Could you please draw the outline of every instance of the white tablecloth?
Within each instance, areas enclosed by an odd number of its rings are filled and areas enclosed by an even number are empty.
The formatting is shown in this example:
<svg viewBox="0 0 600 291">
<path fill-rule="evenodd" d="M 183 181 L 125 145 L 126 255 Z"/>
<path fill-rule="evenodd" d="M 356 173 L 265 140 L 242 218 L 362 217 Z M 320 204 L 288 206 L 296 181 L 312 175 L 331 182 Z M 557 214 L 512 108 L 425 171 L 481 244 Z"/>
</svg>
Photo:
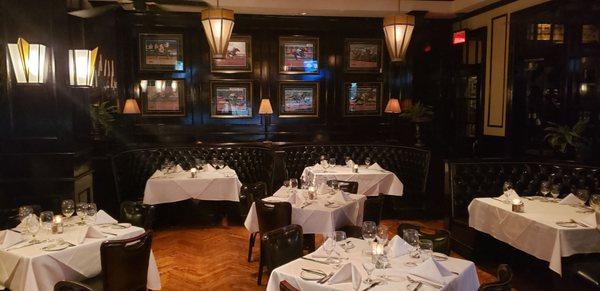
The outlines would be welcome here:
<svg viewBox="0 0 600 291">
<path fill-rule="evenodd" d="M 573 219 L 580 220 L 591 214 L 578 213 L 579 209 L 572 206 L 540 201 L 531 201 L 524 199 L 525 207 L 525 213 L 518 213 L 512 212 L 512 206 L 491 198 L 476 198 L 469 204 L 469 226 L 486 233 L 518 249 L 550 263 L 549 267 L 558 274 L 562 273 L 561 258 L 577 254 L 600 252 L 600 232 L 595 228 L 589 227 L 566 228 L 557 225 L 556 222 Z"/>
<path fill-rule="evenodd" d="M 366 196 L 349 194 L 349 196 L 352 200 L 347 202 L 342 206 L 335 208 L 331 208 L 324 206 L 326 201 L 332 196 L 326 195 L 317 195 L 318 199 L 314 201 L 309 205 L 301 209 L 300 205 L 292 205 L 292 224 L 296 224 L 301 225 L 305 234 L 310 234 L 329 233 L 342 226 L 349 225 L 360 225 L 362 222 L 364 203 Z M 244 223 L 245 227 L 251 232 L 259 232 L 259 227 L 255 204 L 253 203 Z M 265 199 L 271 202 L 284 201 L 285 199 L 272 196 Z M 306 190 L 298 189 L 298 193 L 305 193 Z M 287 190 L 282 187 L 278 192 Z"/>
<path fill-rule="evenodd" d="M 309 290 L 313 291 L 322 290 L 353 290 L 352 282 L 328 285 L 329 284 L 319 284 L 314 281 L 306 281 L 300 278 L 301 268 L 318 269 L 328 273 L 335 271 L 333 266 L 318 263 L 302 259 L 298 259 L 277 268 L 271 273 L 267 287 L 267 291 L 275 291 L 279 290 L 279 283 L 284 280 L 288 281 L 292 285 L 301 290 Z M 473 262 L 455 258 L 448 258 L 447 261 L 439 262 L 450 271 L 459 273 L 460 274 L 441 290 L 472 291 L 477 290 L 479 286 L 479 282 L 476 271 L 476 268 Z M 408 290 L 409 281 L 405 278 L 407 273 L 411 269 L 403 264 L 411 259 L 407 255 L 389 259 L 393 272 L 396 276 L 389 277 L 390 281 L 377 286 L 369 290 L 375 291 L 382 290 Z M 362 263 L 371 260 L 371 256 L 363 255 L 363 251 L 367 246 L 367 242 L 359 239 L 349 238 L 356 247 L 348 252 L 349 261 L 355 263 L 361 273 L 363 280 L 367 278 L 366 272 L 362 267 Z M 424 284 L 419 290 L 436 290 Z M 375 270 L 372 277 L 376 277 L 382 274 L 382 270 Z M 359 290 L 365 289 L 368 285 L 362 283 Z"/>
<path fill-rule="evenodd" d="M 393 172 L 382 170 L 368 169 L 363 166 L 360 167 L 358 173 L 353 173 L 350 167 L 338 165 L 333 168 L 329 168 L 325 171 L 321 170 L 316 170 L 312 167 L 306 167 L 302 174 L 303 177 L 307 177 L 310 181 L 315 181 L 316 186 L 329 180 L 356 181 L 359 185 L 357 194 L 368 196 L 377 196 L 381 193 L 387 195 L 402 196 L 403 192 L 403 184 Z"/>
<path fill-rule="evenodd" d="M 197 178 L 191 178 L 190 172 L 183 172 L 152 177 L 146 182 L 143 201 L 146 204 L 156 204 L 176 202 L 191 199 L 221 201 L 230 201 L 239 202 L 239 192 L 242 184 L 239 180 L 234 170 L 226 168 L 221 170 L 205 171 L 197 171 Z"/>
<path fill-rule="evenodd" d="M 118 235 L 106 235 L 106 238 L 85 238 L 82 244 L 59 251 L 53 252 L 42 251 L 42 247 L 49 245 L 51 242 L 31 246 L 7 251 L 0 250 L 0 284 L 16 291 L 24 290 L 31 291 L 41 291 L 52 290 L 56 282 L 63 280 L 71 280 L 78 281 L 98 275 L 101 271 L 100 246 L 103 241 L 130 238 L 144 233 L 144 229 L 133 226 L 125 229 L 116 229 L 108 228 L 104 230 Z M 153 253 L 150 253 L 147 288 L 154 290 L 161 290 L 160 278 Z M 38 234 L 39 239 L 50 239 L 61 238 L 66 239 L 71 236 L 77 231 L 83 231 L 84 226 L 66 227 L 63 235 L 53 235 L 45 231 Z"/>
</svg>

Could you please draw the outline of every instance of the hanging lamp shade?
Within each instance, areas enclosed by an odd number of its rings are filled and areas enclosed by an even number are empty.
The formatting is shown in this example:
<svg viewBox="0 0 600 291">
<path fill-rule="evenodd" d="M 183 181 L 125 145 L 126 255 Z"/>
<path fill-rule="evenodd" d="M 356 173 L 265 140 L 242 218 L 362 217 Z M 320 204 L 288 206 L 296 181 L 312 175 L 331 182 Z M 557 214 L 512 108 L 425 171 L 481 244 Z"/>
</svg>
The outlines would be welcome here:
<svg viewBox="0 0 600 291">
<path fill-rule="evenodd" d="M 387 113 L 400 113 L 401 111 L 400 103 L 399 103 L 398 99 L 394 98 L 390 98 L 392 99 L 389 99 L 385 109 L 384 112 Z"/>
<path fill-rule="evenodd" d="M 391 61 L 394 62 L 403 61 L 412 36 L 415 24 L 415 18 L 411 15 L 402 14 L 400 15 L 390 16 L 384 17 L 383 24 L 383 28 L 386 42 Z"/>
<path fill-rule="evenodd" d="M 226 54 L 228 45 L 234 25 L 234 14 L 233 10 L 218 8 L 210 8 L 202 11 L 201 14 L 201 21 L 214 59 L 215 58 L 224 58 L 225 54 Z"/>
<path fill-rule="evenodd" d="M 122 113 L 125 114 L 139 114 L 142 112 L 141 111 L 138 104 L 136 100 L 132 98 L 126 100 Z"/>
</svg>

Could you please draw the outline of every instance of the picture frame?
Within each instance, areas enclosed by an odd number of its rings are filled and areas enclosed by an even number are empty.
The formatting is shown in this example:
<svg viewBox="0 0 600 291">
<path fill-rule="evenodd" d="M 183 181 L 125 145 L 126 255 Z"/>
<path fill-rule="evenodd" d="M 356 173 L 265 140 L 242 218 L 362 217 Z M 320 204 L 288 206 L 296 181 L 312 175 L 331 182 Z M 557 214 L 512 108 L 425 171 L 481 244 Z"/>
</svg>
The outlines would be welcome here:
<svg viewBox="0 0 600 291">
<path fill-rule="evenodd" d="M 252 62 L 252 36 L 232 36 L 229 42 L 226 57 L 223 59 L 215 59 L 211 52 L 211 72 L 224 73 L 235 73 L 252 72 L 253 67 Z"/>
<path fill-rule="evenodd" d="M 252 91 L 253 87 L 251 81 L 214 81 L 210 83 L 211 101 L 211 118 L 251 118 L 253 115 L 253 108 Z"/>
<path fill-rule="evenodd" d="M 162 71 L 179 72 L 185 70 L 183 47 L 183 34 L 166 34 L 144 33 L 139 33 L 139 67 L 140 71 Z"/>
<path fill-rule="evenodd" d="M 380 39 L 367 39 L 349 38 L 345 40 L 345 51 L 344 55 L 346 72 L 363 73 L 381 73 L 383 64 L 383 41 Z"/>
<path fill-rule="evenodd" d="M 344 85 L 344 116 L 380 116 L 381 112 L 383 84 L 380 82 L 346 82 Z"/>
<path fill-rule="evenodd" d="M 150 80 L 142 80 L 138 83 L 140 95 L 142 102 L 142 116 L 186 116 L 186 94 L 185 79 L 152 79 Z"/>
<path fill-rule="evenodd" d="M 279 100 L 279 116 L 282 118 L 319 117 L 319 82 L 284 81 L 279 83 L 279 88 L 278 92 Z"/>
<path fill-rule="evenodd" d="M 282 74 L 319 74 L 319 40 L 317 37 L 297 36 L 290 37 L 279 37 L 279 72 Z"/>
</svg>

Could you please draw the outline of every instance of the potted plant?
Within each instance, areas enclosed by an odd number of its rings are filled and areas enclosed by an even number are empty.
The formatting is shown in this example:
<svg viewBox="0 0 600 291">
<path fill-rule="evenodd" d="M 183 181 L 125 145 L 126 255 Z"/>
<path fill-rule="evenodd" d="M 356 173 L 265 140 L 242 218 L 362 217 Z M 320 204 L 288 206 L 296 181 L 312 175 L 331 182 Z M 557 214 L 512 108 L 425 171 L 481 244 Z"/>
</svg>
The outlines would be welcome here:
<svg viewBox="0 0 600 291">
<path fill-rule="evenodd" d="M 408 120 L 415 124 L 415 146 L 420 147 L 424 146 L 424 145 L 421 139 L 421 126 L 423 123 L 430 122 L 432 118 L 433 114 L 431 107 L 425 105 L 421 102 L 418 102 L 407 108 L 403 108 L 400 117 Z"/>
<path fill-rule="evenodd" d="M 106 102 L 101 102 L 90 105 L 90 114 L 92 121 L 92 135 L 94 139 L 98 140 L 111 135 L 114 128 L 113 126 L 115 121 L 115 115 L 117 111 L 117 107 L 113 105 L 110 105 L 109 101 L 104 101 Z"/>
<path fill-rule="evenodd" d="M 584 135 L 587 126 L 588 120 L 582 119 L 577 122 L 576 124 L 571 127 L 567 125 L 559 125 L 555 123 L 549 122 L 550 125 L 543 130 L 547 133 L 544 138 L 557 154 L 565 158 L 570 158 L 574 155 L 579 159 L 583 159 L 587 150 L 589 149 L 590 141 Z"/>
</svg>

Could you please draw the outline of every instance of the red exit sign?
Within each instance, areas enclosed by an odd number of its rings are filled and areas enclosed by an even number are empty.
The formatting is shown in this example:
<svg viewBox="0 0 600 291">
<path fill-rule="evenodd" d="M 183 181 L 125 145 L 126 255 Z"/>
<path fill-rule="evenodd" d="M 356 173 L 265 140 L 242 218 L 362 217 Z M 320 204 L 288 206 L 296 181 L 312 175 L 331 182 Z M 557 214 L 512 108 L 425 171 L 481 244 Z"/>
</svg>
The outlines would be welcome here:
<svg viewBox="0 0 600 291">
<path fill-rule="evenodd" d="M 460 44 L 462 44 L 466 42 L 466 30 L 461 30 L 453 33 L 452 43 L 455 45 Z"/>
</svg>

